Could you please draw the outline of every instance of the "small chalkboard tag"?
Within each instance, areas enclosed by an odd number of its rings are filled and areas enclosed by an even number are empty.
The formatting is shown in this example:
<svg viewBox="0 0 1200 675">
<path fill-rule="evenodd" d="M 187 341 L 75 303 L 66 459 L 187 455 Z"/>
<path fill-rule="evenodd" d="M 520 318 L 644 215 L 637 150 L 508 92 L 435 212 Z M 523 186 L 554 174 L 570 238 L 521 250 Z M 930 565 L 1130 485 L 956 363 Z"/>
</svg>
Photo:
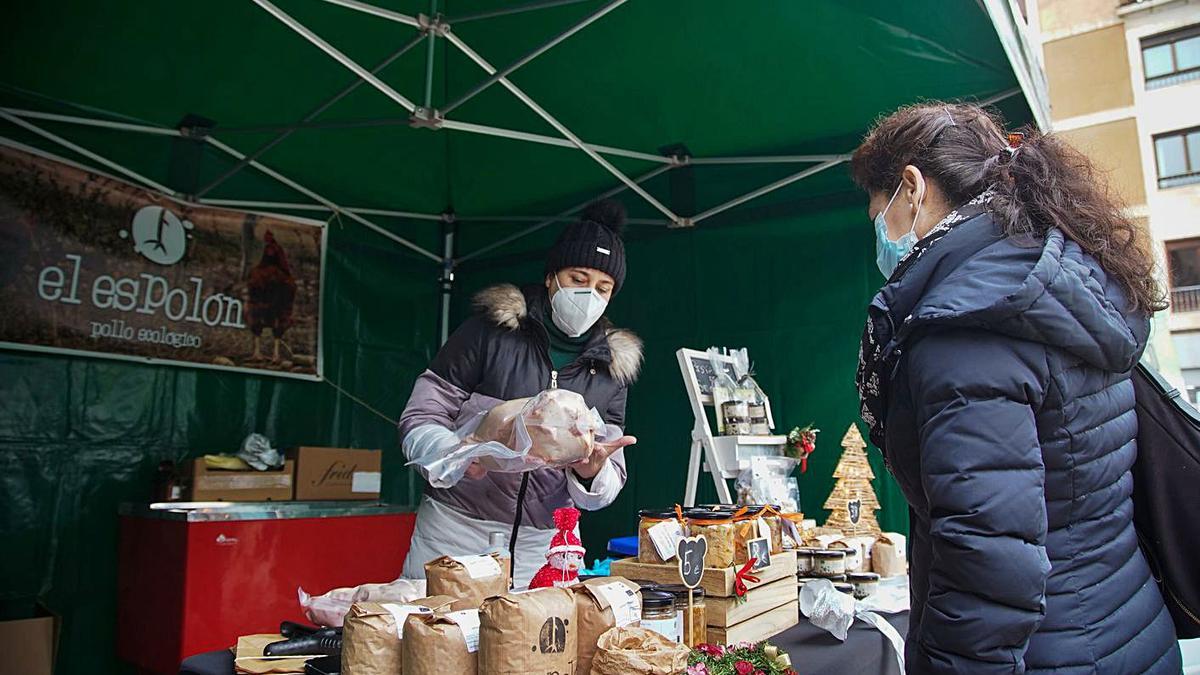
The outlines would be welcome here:
<svg viewBox="0 0 1200 675">
<path fill-rule="evenodd" d="M 861 518 L 861 511 L 862 503 L 861 498 L 847 502 L 847 507 L 849 518 L 851 524 L 857 525 Z"/>
<path fill-rule="evenodd" d="M 752 568 L 756 570 L 764 568 L 771 564 L 770 555 L 770 542 L 769 538 L 758 538 L 747 541 L 748 555 L 749 558 L 754 558 L 756 561 Z"/>
<path fill-rule="evenodd" d="M 679 572 L 683 585 L 689 588 L 695 588 L 700 584 L 704 571 L 704 563 L 707 550 L 707 542 L 703 534 L 692 537 L 687 537 L 680 540 L 677 545 L 678 565 Z"/>
</svg>

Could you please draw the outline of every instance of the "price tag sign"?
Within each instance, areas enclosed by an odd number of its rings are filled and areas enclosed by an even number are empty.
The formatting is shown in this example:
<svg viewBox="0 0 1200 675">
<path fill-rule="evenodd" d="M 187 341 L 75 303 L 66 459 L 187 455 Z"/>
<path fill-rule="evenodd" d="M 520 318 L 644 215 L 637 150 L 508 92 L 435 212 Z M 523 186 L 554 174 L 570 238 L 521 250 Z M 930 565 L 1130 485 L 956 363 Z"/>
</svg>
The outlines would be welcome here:
<svg viewBox="0 0 1200 675">
<path fill-rule="evenodd" d="M 683 584 L 690 589 L 699 586 L 704 573 L 704 562 L 707 549 L 707 541 L 703 535 L 682 538 L 678 543 L 677 552 L 679 560 L 679 573 Z"/>
<path fill-rule="evenodd" d="M 770 542 L 769 538 L 758 538 L 747 541 L 748 553 L 748 557 L 757 560 L 751 569 L 758 570 L 767 567 L 771 564 L 770 555 Z"/>
<path fill-rule="evenodd" d="M 684 533 L 678 520 L 672 519 L 657 523 L 649 528 L 648 533 L 660 558 L 665 561 L 675 557 L 678 542 L 684 538 Z"/>
</svg>

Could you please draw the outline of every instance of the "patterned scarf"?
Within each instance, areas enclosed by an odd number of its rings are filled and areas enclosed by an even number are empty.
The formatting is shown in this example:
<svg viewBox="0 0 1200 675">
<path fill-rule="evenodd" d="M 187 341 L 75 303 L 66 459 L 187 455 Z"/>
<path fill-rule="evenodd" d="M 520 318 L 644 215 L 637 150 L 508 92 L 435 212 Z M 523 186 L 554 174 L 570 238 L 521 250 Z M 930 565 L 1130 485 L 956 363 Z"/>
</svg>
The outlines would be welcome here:
<svg viewBox="0 0 1200 675">
<path fill-rule="evenodd" d="M 886 291 L 906 276 L 910 269 L 959 224 L 987 211 L 995 193 L 990 188 L 963 205 L 953 210 L 929 231 L 901 261 L 894 273 L 869 306 L 868 315 L 861 342 L 856 382 L 861 402 L 860 414 L 869 427 L 871 441 L 877 447 L 883 450 L 884 428 L 887 406 L 887 394 L 898 356 L 895 349 L 898 330 L 908 320 L 911 307 L 889 307 Z M 920 298 L 914 298 L 912 305 Z"/>
</svg>

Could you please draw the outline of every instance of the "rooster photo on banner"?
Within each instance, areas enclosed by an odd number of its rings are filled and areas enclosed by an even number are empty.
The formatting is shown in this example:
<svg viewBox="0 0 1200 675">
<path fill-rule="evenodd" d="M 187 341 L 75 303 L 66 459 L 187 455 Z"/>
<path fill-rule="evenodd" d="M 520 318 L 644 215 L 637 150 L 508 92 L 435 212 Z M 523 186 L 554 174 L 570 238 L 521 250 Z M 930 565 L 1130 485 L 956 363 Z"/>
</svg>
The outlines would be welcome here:
<svg viewBox="0 0 1200 675">
<path fill-rule="evenodd" d="M 321 379 L 321 299 L 326 229 L 322 222 L 189 204 L 76 165 L 8 147 L 0 147 L 0 342 L 0 348 L 62 353 L 81 353 L 108 358 L 244 371 L 310 379 Z"/>
</svg>

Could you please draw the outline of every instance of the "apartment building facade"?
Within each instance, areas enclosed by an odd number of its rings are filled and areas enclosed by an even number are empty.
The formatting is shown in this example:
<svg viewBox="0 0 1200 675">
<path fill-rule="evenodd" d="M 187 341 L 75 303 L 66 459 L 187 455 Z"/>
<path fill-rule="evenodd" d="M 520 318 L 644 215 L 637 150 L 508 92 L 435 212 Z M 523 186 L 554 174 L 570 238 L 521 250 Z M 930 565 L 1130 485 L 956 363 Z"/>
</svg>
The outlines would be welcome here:
<svg viewBox="0 0 1200 675">
<path fill-rule="evenodd" d="M 1052 128 L 1093 159 L 1107 174 L 1111 187 L 1120 194 L 1134 220 L 1148 229 L 1161 263 L 1162 282 L 1170 289 L 1171 309 L 1157 317 L 1148 358 L 1194 402 L 1200 402 L 1200 0 L 1039 0 L 1038 13 L 1051 106 Z"/>
</svg>

